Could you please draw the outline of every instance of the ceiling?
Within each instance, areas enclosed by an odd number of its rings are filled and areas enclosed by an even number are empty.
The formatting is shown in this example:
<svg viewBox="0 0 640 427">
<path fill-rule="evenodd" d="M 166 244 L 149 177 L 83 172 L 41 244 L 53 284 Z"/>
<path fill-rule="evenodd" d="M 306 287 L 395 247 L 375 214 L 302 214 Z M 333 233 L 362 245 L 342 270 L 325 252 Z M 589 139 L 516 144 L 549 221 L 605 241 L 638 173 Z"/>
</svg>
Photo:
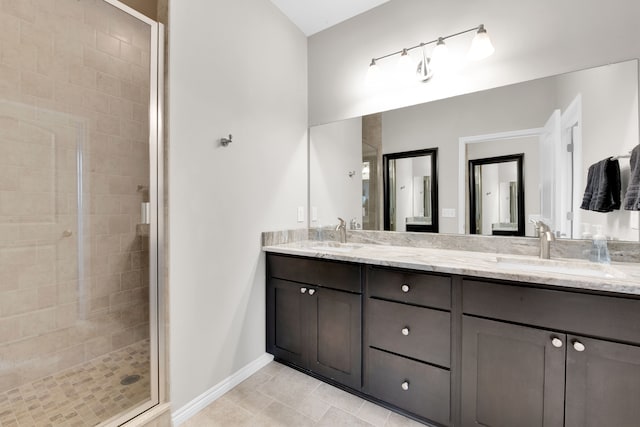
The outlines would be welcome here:
<svg viewBox="0 0 640 427">
<path fill-rule="evenodd" d="M 291 21 L 299 27 L 307 37 L 339 23 L 389 1 L 390 0 L 271 0 Z"/>
</svg>

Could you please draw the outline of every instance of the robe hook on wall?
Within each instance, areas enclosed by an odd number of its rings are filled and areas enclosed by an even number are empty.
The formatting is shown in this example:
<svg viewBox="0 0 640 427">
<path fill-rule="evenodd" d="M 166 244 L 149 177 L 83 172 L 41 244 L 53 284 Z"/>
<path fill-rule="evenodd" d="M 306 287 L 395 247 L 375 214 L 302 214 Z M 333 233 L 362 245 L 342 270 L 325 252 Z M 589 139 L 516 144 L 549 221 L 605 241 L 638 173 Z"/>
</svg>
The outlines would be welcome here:
<svg viewBox="0 0 640 427">
<path fill-rule="evenodd" d="M 220 142 L 223 147 L 227 147 L 232 141 L 232 136 L 230 133 L 228 138 L 226 138 L 224 137 L 220 139 Z"/>
</svg>

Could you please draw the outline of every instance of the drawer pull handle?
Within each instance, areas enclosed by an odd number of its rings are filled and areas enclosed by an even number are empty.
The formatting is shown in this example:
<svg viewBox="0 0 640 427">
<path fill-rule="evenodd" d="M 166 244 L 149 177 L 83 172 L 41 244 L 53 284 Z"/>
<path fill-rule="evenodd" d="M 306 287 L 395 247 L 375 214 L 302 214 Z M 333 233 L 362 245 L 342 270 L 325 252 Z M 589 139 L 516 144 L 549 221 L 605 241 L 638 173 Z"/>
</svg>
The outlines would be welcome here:
<svg viewBox="0 0 640 427">
<path fill-rule="evenodd" d="M 406 327 L 401 330 L 401 331 L 404 336 L 408 336 L 410 332 L 409 328 L 407 327 Z"/>
<path fill-rule="evenodd" d="M 585 351 L 586 347 L 580 341 L 576 340 L 573 342 L 573 346 L 576 351 L 581 352 Z"/>
<path fill-rule="evenodd" d="M 403 284 L 401 287 L 402 292 L 407 293 L 409 292 L 410 288 L 408 284 Z"/>
<path fill-rule="evenodd" d="M 300 291 L 302 294 L 306 293 L 307 289 L 306 287 L 302 287 L 301 289 L 300 287 Z"/>
<path fill-rule="evenodd" d="M 401 388 L 405 391 L 409 390 L 409 383 L 408 381 L 404 381 L 401 385 Z"/>
<path fill-rule="evenodd" d="M 551 341 L 552 345 L 556 348 L 561 348 L 563 345 L 563 343 L 561 339 L 557 337 L 553 337 Z"/>
<path fill-rule="evenodd" d="M 315 292 L 317 292 L 313 289 L 311 289 L 308 291 L 309 295 L 314 295 Z"/>
</svg>

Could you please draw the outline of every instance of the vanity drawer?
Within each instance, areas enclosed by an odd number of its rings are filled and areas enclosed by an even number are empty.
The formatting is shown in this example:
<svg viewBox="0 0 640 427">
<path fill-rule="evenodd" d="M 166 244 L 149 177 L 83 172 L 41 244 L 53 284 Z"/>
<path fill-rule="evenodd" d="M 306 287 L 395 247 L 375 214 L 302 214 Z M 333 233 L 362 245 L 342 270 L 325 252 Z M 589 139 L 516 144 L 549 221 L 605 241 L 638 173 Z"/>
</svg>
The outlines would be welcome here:
<svg viewBox="0 0 640 427">
<path fill-rule="evenodd" d="M 267 270 L 270 277 L 318 286 L 332 288 L 357 293 L 362 293 L 360 269 L 360 265 L 334 261 L 330 261 L 299 257 L 294 257 L 281 255 L 267 254 Z"/>
<path fill-rule="evenodd" d="M 451 309 L 451 278 L 447 276 L 419 273 L 373 267 L 368 267 L 367 275 L 368 296 L 411 304 L 444 309 Z"/>
<path fill-rule="evenodd" d="M 464 279 L 463 284 L 463 312 L 469 314 L 558 330 L 640 344 L 640 299 L 634 299 L 538 288 L 521 284 L 507 285 L 478 280 Z"/>
<path fill-rule="evenodd" d="M 368 345 L 380 348 L 395 353 L 445 367 L 450 367 L 450 313 L 446 312 L 386 301 L 368 298 L 366 302 L 365 311 L 367 315 Z"/>
<path fill-rule="evenodd" d="M 366 389 L 369 394 L 375 397 L 415 414 L 446 426 L 450 424 L 450 374 L 448 370 L 438 368 L 402 357 L 393 355 L 373 348 L 368 348 L 368 357 Z M 403 388 L 403 383 L 407 384 Z"/>
</svg>

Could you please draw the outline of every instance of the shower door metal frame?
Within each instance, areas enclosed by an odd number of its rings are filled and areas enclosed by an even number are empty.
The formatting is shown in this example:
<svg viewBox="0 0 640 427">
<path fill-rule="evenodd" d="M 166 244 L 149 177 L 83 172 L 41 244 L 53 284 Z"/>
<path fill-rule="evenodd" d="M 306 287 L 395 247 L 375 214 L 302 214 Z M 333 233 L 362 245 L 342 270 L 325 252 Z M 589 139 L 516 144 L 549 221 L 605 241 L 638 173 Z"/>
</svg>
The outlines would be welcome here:
<svg viewBox="0 0 640 427">
<path fill-rule="evenodd" d="M 149 195 L 150 201 L 149 262 L 149 295 L 150 355 L 150 399 L 140 405 L 101 423 L 100 426 L 118 426 L 124 424 L 161 403 L 166 401 L 166 383 L 165 336 L 165 315 L 164 286 L 165 256 L 164 179 L 164 141 L 163 137 L 164 85 L 164 26 L 117 0 L 101 0 L 148 25 L 151 33 L 150 48 L 149 135 L 149 155 L 150 169 Z"/>
</svg>

